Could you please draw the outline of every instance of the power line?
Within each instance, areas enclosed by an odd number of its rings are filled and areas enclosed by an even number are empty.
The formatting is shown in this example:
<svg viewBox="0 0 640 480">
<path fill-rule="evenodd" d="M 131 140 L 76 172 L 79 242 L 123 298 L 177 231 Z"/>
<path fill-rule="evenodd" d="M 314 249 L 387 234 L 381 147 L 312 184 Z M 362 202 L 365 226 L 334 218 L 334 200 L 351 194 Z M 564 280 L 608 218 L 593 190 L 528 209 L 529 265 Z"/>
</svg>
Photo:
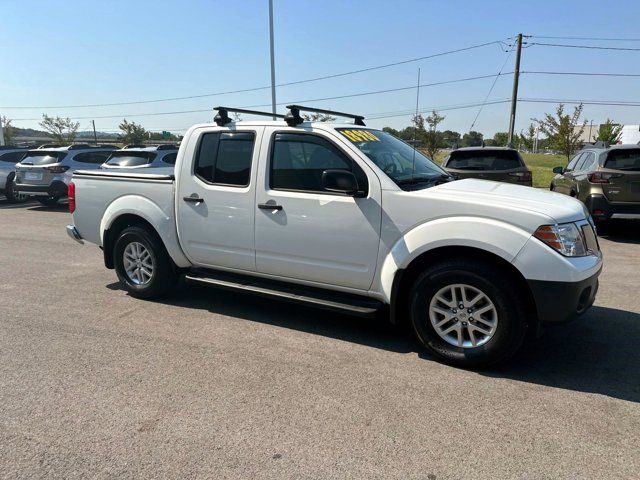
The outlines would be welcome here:
<svg viewBox="0 0 640 480">
<path fill-rule="evenodd" d="M 419 57 L 355 70 L 312 78 L 277 84 L 276 87 L 283 87 L 342 77 L 391 67 L 425 60 L 447 55 L 471 50 L 492 45 L 500 45 L 504 44 L 504 40 L 495 40 L 493 41 Z M 102 107 L 154 103 L 185 100 L 240 93 L 245 93 L 269 89 L 272 87 L 270 86 L 265 86 L 220 92 L 186 96 L 147 100 L 96 104 L 61 105 L 59 106 L 1 106 L 2 109 L 53 109 L 76 108 Z"/>
<path fill-rule="evenodd" d="M 436 106 L 423 108 L 419 110 L 419 113 L 426 113 L 434 110 L 439 112 L 440 111 L 458 110 L 459 109 L 474 108 L 483 105 L 489 105 L 502 104 L 510 102 L 510 99 L 503 99 L 501 100 L 497 100 L 486 102 L 479 102 L 467 104 L 463 104 L 456 106 Z M 383 119 L 404 116 L 414 113 L 414 111 L 405 111 L 403 112 L 391 112 L 388 114 L 384 112 L 376 114 L 364 115 L 367 120 Z"/>
<path fill-rule="evenodd" d="M 279 102 L 277 105 L 285 105 L 295 103 L 317 102 L 322 101 L 350 98 L 409 90 L 417 88 L 417 85 L 408 86 L 389 89 L 361 92 L 337 96 Z M 71 117 L 72 120 L 103 119 L 149 116 L 169 115 L 178 114 L 212 112 L 211 108 L 210 109 L 195 110 L 129 114 L 125 114 L 101 116 Z M 421 88 L 435 86 L 492 78 L 497 74 L 491 74 L 489 75 L 483 75 L 423 84 L 419 86 Z M 256 108 L 269 106 L 272 104 L 268 104 L 246 105 L 240 108 Z M 40 118 L 19 118 L 14 121 L 35 121 L 40 120 Z M 499 72 L 497 76 L 510 74 L 510 72 Z"/>
<path fill-rule="evenodd" d="M 578 76 L 592 76 L 615 77 L 640 77 L 640 74 L 617 73 L 599 72 L 568 72 L 546 71 L 525 71 L 520 73 L 529 74 L 534 74 L 555 75 Z"/>
<path fill-rule="evenodd" d="M 611 47 L 605 46 L 585 45 L 563 44 L 546 43 L 537 42 L 526 42 L 532 46 L 538 46 L 559 47 L 566 48 L 589 49 L 605 50 L 628 51 L 640 51 L 640 48 L 622 47 Z"/>
<path fill-rule="evenodd" d="M 529 35 L 530 38 L 550 39 L 561 40 L 577 40 L 600 41 L 620 41 L 639 42 L 640 38 L 617 38 L 595 37 L 586 37 L 564 36 L 547 36 Z"/>
<path fill-rule="evenodd" d="M 531 98 L 523 98 L 519 100 L 521 101 L 531 103 L 556 103 L 579 104 L 590 105 L 613 106 L 625 106 L 636 107 L 640 106 L 640 102 L 636 101 L 627 101 L 605 100 L 590 100 L 568 99 L 553 99 Z"/>
<path fill-rule="evenodd" d="M 481 113 L 493 90 L 496 84 L 498 79 L 502 74 L 502 72 L 506 65 L 514 49 L 510 49 L 508 55 L 499 71 L 495 76 L 494 80 L 482 104 L 478 110 L 469 130 L 472 130 Z"/>
</svg>

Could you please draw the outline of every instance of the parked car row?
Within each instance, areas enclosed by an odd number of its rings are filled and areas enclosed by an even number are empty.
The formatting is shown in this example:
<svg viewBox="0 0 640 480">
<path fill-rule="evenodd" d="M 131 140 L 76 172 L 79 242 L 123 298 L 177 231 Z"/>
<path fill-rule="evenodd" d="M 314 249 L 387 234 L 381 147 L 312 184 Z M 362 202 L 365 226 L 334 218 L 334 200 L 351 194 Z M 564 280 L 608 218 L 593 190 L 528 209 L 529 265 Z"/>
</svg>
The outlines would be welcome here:
<svg viewBox="0 0 640 480">
<path fill-rule="evenodd" d="M 0 190 L 10 202 L 21 202 L 32 196 L 45 205 L 53 205 L 67 196 L 68 185 L 73 174 L 77 170 L 149 168 L 172 168 L 175 163 L 178 147 L 174 145 L 147 146 L 143 145 L 129 145 L 121 149 L 111 146 L 91 146 L 82 144 L 66 146 L 45 145 L 35 149 L 12 147 L 0 147 Z"/>
</svg>

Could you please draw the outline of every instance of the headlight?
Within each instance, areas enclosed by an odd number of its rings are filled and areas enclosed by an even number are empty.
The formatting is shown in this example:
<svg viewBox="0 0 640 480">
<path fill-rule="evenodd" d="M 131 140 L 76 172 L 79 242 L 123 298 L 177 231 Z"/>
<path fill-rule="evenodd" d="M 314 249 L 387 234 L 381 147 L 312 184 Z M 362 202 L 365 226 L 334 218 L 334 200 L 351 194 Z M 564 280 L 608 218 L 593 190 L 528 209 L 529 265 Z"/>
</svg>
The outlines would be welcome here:
<svg viewBox="0 0 640 480">
<path fill-rule="evenodd" d="M 574 257 L 588 255 L 586 244 L 582 231 L 578 226 L 573 223 L 565 223 L 567 224 L 547 225 L 540 226 L 535 232 L 534 236 L 549 246 L 563 255 Z"/>
</svg>

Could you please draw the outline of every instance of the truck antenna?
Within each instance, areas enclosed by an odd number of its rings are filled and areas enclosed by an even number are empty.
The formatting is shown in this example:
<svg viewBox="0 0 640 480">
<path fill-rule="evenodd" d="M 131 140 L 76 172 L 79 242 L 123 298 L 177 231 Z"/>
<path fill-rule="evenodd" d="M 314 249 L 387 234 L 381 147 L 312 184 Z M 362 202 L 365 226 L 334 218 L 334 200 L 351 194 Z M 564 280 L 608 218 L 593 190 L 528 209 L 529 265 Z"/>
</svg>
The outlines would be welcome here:
<svg viewBox="0 0 640 480">
<path fill-rule="evenodd" d="M 421 69 L 418 67 L 417 87 L 416 102 L 416 106 L 414 120 L 413 148 L 412 169 L 411 181 L 413 181 L 415 172 L 415 159 L 417 144 L 417 118 L 419 110 L 419 104 L 420 82 L 420 77 Z"/>
</svg>

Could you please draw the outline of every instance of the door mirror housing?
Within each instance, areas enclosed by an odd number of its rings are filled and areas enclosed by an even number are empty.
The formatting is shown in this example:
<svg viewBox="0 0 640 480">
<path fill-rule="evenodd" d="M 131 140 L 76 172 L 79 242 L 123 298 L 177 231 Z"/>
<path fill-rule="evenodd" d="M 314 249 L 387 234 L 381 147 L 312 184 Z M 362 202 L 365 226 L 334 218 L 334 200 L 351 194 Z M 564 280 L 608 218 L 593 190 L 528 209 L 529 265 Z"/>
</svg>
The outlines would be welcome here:
<svg viewBox="0 0 640 480">
<path fill-rule="evenodd" d="M 322 174 L 322 185 L 323 189 L 329 192 L 333 192 L 353 196 L 357 196 L 359 189 L 358 183 L 356 177 L 352 172 L 345 170 L 324 170 Z"/>
<path fill-rule="evenodd" d="M 563 174 L 565 170 L 563 167 L 559 166 L 555 167 L 554 167 L 552 171 L 556 174 Z"/>
</svg>

